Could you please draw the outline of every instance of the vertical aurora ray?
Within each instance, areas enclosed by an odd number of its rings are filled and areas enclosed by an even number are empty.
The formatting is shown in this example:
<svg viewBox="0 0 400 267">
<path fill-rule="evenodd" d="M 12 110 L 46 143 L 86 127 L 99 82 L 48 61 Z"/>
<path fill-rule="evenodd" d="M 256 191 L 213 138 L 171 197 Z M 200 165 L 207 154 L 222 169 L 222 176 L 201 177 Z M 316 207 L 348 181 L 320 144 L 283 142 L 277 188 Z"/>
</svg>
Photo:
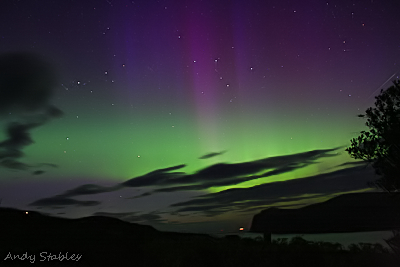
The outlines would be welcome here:
<svg viewBox="0 0 400 267">
<path fill-rule="evenodd" d="M 219 131 L 219 121 L 221 118 L 219 112 L 219 107 L 217 91 L 219 86 L 214 65 L 216 60 L 210 56 L 217 53 L 214 42 L 215 38 L 212 26 L 215 25 L 213 19 L 203 14 L 195 11 L 204 9 L 200 3 L 196 6 L 193 2 L 188 11 L 189 17 L 186 18 L 188 26 L 187 30 L 188 34 L 188 52 L 191 62 L 191 68 L 190 77 L 191 83 L 190 87 L 194 100 L 195 105 L 197 126 L 202 152 L 203 153 L 222 149 L 218 139 Z"/>
</svg>

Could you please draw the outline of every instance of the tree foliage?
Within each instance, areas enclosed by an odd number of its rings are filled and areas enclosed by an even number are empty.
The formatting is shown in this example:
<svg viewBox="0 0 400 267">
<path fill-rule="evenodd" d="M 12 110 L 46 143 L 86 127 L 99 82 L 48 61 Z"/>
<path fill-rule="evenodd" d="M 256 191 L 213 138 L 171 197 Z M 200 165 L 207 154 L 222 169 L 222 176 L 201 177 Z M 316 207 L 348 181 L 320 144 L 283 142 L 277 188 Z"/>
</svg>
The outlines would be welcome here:
<svg viewBox="0 0 400 267">
<path fill-rule="evenodd" d="M 392 86 L 385 90 L 381 90 L 380 94 L 376 96 L 375 107 L 368 108 L 365 113 L 357 116 L 367 119 L 366 125 L 370 131 L 362 131 L 358 137 L 351 140 L 351 146 L 346 149 L 350 156 L 355 159 L 361 159 L 368 162 L 371 162 L 373 167 L 380 178 L 371 184 L 390 192 L 394 192 L 400 190 L 400 81 L 394 81 Z"/>
</svg>

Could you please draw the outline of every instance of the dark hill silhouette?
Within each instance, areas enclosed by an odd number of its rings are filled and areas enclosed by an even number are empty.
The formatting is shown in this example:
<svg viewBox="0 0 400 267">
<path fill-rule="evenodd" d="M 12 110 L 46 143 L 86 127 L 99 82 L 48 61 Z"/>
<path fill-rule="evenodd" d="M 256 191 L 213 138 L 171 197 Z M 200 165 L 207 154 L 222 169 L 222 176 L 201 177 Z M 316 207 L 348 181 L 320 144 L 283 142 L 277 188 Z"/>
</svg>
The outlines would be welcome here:
<svg viewBox="0 0 400 267">
<path fill-rule="evenodd" d="M 55 254 L 68 252 L 69 255 L 76 254 L 83 255 L 79 262 L 75 262 L 76 266 L 85 266 L 85 264 L 101 263 L 102 266 L 108 263 L 111 265 L 116 263 L 120 260 L 130 256 L 139 258 L 143 252 L 142 248 L 145 241 L 154 238 L 159 232 L 150 226 L 129 223 L 115 218 L 96 216 L 77 219 L 67 219 L 48 216 L 32 211 L 27 212 L 8 208 L 0 208 L 0 215 L 0 260 L 5 259 L 8 252 L 15 254 L 28 252 L 28 254 L 36 254 L 36 261 L 39 262 L 39 253 L 43 252 L 47 252 Z M 54 262 L 46 262 L 51 266 L 56 266 L 60 261 Z M 73 262 L 68 262 L 69 266 L 75 266 Z M 134 265 L 141 266 L 140 261 Z"/>
<path fill-rule="evenodd" d="M 251 232 L 288 234 L 293 233 L 320 233 L 353 232 L 376 231 L 390 230 L 400 228 L 400 195 L 390 195 L 387 193 L 353 193 L 351 194 L 344 194 L 321 203 L 314 204 L 298 209 L 286 209 L 270 208 L 262 211 L 254 216 L 250 230 Z"/>
<path fill-rule="evenodd" d="M 131 223 L 110 217 L 94 216 L 77 219 L 68 219 L 53 217 L 31 211 L 27 212 L 8 208 L 0 208 L 0 266 L 133 266 L 137 267 L 148 266 L 192 266 L 196 267 L 229 266 L 323 266 L 332 267 L 347 266 L 397 266 L 392 255 L 384 252 L 378 247 L 364 248 L 359 251 L 344 251 L 334 244 L 313 244 L 298 238 L 289 244 L 285 243 L 280 244 L 274 243 L 267 245 L 263 242 L 250 239 L 243 239 L 233 236 L 225 238 L 214 238 L 209 235 L 167 232 L 162 232 L 148 226 Z M 56 258 L 43 258 L 43 253 L 47 256 L 51 255 Z M 68 260 L 60 260 L 60 256 L 67 256 Z M 21 257 L 11 260 L 9 255 Z M 281 210 L 274 209 L 278 214 Z M 77 262 L 77 256 L 81 256 Z"/>
<path fill-rule="evenodd" d="M 115 218 L 103 216 L 93 216 L 76 219 L 69 219 L 49 216 L 33 211 L 28 212 L 10 208 L 0 208 L 0 267 L 8 253 L 15 254 L 22 254 L 26 252 L 36 255 L 36 264 L 39 260 L 41 251 L 55 254 L 68 252 L 68 255 L 77 254 L 83 255 L 79 262 L 68 262 L 67 266 L 124 266 L 130 262 L 131 266 L 151 266 L 155 259 L 150 256 L 152 252 L 146 251 L 150 244 L 163 240 L 177 242 L 202 240 L 211 241 L 211 237 L 207 235 L 166 232 L 159 231 L 150 226 L 131 223 Z M 15 260 L 15 265 L 10 265 L 11 261 L 7 260 L 7 266 L 24 266 L 20 260 Z M 61 263 L 57 260 L 52 262 L 39 262 L 50 266 Z M 26 267 L 30 263 L 26 260 Z"/>
</svg>

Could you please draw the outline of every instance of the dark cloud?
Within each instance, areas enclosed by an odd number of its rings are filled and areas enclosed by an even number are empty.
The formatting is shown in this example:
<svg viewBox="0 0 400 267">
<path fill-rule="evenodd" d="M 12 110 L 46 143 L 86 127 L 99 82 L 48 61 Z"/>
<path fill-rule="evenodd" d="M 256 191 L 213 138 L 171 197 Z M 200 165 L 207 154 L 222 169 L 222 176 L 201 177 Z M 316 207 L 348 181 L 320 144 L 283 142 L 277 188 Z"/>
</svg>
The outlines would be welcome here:
<svg viewBox="0 0 400 267">
<path fill-rule="evenodd" d="M 1 156 L 0 159 L 0 166 L 10 169 L 17 170 L 28 170 L 31 166 L 27 164 L 20 162 L 14 159 L 6 158 L 2 160 L 1 161 Z"/>
<path fill-rule="evenodd" d="M 328 153 L 333 152 L 339 148 L 333 148 L 335 149 L 317 150 L 296 154 L 281 156 L 267 158 L 250 162 L 226 164 L 228 163 L 219 163 L 203 169 L 192 175 L 180 178 L 173 181 L 182 184 L 202 183 L 204 182 L 212 184 L 219 183 L 223 180 L 232 180 L 225 185 L 229 185 L 237 179 L 242 180 L 245 176 L 254 175 L 252 179 L 257 179 L 265 176 L 267 173 L 263 175 L 256 175 L 256 174 L 269 169 L 272 169 L 272 175 L 289 171 L 310 165 L 316 162 L 317 159 L 327 157 L 336 156 L 336 154 L 330 154 Z"/>
<path fill-rule="evenodd" d="M 23 148 L 33 143 L 30 133 L 31 130 L 48 122 L 50 119 L 62 116 L 62 111 L 56 107 L 52 106 L 49 102 L 56 84 L 56 76 L 52 67 L 45 61 L 39 57 L 28 53 L 9 53 L 0 56 L 0 116 L 9 120 L 8 116 L 12 114 L 11 118 L 18 121 L 8 123 L 5 130 L 7 136 L 6 140 L 0 142 L 0 166 L 7 168 L 19 170 L 27 170 L 32 167 L 17 160 L 23 156 Z"/>
<path fill-rule="evenodd" d="M 50 167 L 57 168 L 58 166 L 54 164 L 42 163 L 43 164 L 32 165 L 28 167 L 37 167 L 46 166 Z M 33 171 L 32 174 L 35 175 L 40 175 L 46 172 L 43 170 L 35 170 L 37 171 Z"/>
<path fill-rule="evenodd" d="M 334 149 L 317 150 L 289 155 L 273 157 L 242 163 L 219 163 L 205 168 L 191 175 L 180 173 L 164 173 L 165 170 L 171 171 L 177 167 L 158 170 L 140 177 L 134 178 L 122 184 L 126 186 L 161 186 L 163 187 L 136 197 L 147 196 L 152 193 L 163 192 L 185 191 L 190 190 L 204 190 L 212 187 L 229 186 L 236 185 L 248 181 L 271 176 L 290 172 L 310 165 L 316 163 L 319 158 L 337 156 L 337 153 L 333 153 L 340 148 L 332 148 Z"/>
<path fill-rule="evenodd" d="M 339 148 L 333 148 L 335 149 L 317 150 L 290 155 L 267 158 L 250 162 L 229 164 L 221 163 L 210 166 L 190 175 L 183 172 L 172 172 L 184 168 L 185 164 L 155 170 L 142 176 L 133 178 L 115 186 L 109 187 L 104 187 L 92 184 L 83 185 L 67 191 L 58 197 L 72 197 L 82 195 L 97 194 L 115 191 L 125 187 L 140 187 L 155 186 L 162 187 L 146 193 L 129 198 L 131 199 L 148 196 L 154 193 L 196 190 L 204 190 L 212 187 L 236 185 L 243 182 L 289 172 L 315 163 L 318 158 L 336 156 L 336 154 L 330 154 Z"/>
<path fill-rule="evenodd" d="M 272 182 L 248 188 L 235 188 L 222 191 L 215 193 L 206 194 L 195 198 L 195 199 L 171 205 L 171 207 L 178 207 L 178 212 L 197 212 L 201 211 L 207 213 L 220 214 L 228 211 L 253 209 L 256 207 L 261 208 L 265 206 L 284 202 L 288 202 L 307 198 L 301 196 L 307 194 L 315 194 L 323 196 L 349 191 L 353 191 L 367 188 L 367 182 L 373 177 L 374 173 L 373 169 L 359 166 L 309 177 L 278 182 Z"/>
<path fill-rule="evenodd" d="M 100 204 L 100 202 L 96 201 L 84 201 L 72 199 L 60 196 L 55 196 L 53 197 L 40 199 L 29 204 L 29 206 L 47 207 L 50 208 L 60 208 L 68 206 L 84 207 L 89 206 L 95 206 Z"/>
<path fill-rule="evenodd" d="M 174 180 L 178 178 L 187 175 L 184 173 L 180 173 L 176 172 L 170 173 L 168 172 L 176 170 L 183 168 L 187 165 L 181 164 L 183 165 L 179 165 L 167 168 L 159 169 L 149 173 L 142 176 L 137 177 L 124 182 L 120 185 L 130 187 L 135 187 L 154 186 L 158 185 L 167 184 Z"/>
<path fill-rule="evenodd" d="M 178 172 L 168 173 L 171 171 L 177 170 L 182 168 L 187 165 L 178 165 L 176 166 L 170 167 L 156 170 L 142 176 L 134 178 L 117 185 L 109 187 L 105 187 L 93 184 L 88 184 L 82 185 L 72 189 L 68 190 L 63 193 L 56 196 L 58 198 L 66 198 L 78 196 L 83 195 L 91 195 L 116 191 L 125 187 L 133 187 L 148 186 L 162 184 L 165 180 L 172 179 L 185 175 L 185 173 L 176 173 Z M 131 198 L 135 198 L 148 195 L 152 193 L 144 193 L 144 194 Z"/>
<path fill-rule="evenodd" d="M 130 199 L 148 196 L 155 193 L 196 190 L 203 190 L 215 187 L 235 185 L 244 182 L 257 179 L 290 172 L 296 169 L 305 167 L 315 163 L 321 158 L 336 156 L 335 152 L 338 148 L 317 150 L 289 155 L 266 158 L 249 162 L 228 164 L 226 163 L 220 163 L 205 168 L 193 174 L 187 174 L 183 172 L 173 172 L 186 167 L 184 164 L 156 170 L 142 176 L 136 177 L 111 187 L 105 187 L 93 184 L 87 184 L 76 187 L 54 197 L 57 200 L 67 199 L 81 195 L 91 195 L 115 191 L 127 187 L 141 187 L 154 186 L 159 188 L 131 198 Z M 215 214 L 214 210 L 228 210 L 232 208 L 223 201 L 219 201 L 222 195 L 231 201 L 235 202 L 242 201 L 247 201 L 247 204 L 236 203 L 236 209 L 248 208 L 250 204 L 255 205 L 266 205 L 265 199 L 257 199 L 247 198 L 247 192 L 253 192 L 252 190 L 242 191 L 243 198 L 237 195 L 235 189 L 224 190 L 224 195 L 215 194 L 202 196 L 192 202 L 182 204 L 188 207 L 180 207 L 181 211 L 200 211 L 206 209 Z M 238 196 L 238 199 L 230 200 L 228 196 Z M 214 197 L 217 197 L 217 202 L 213 202 Z M 270 183 L 267 187 L 269 187 L 276 183 Z M 306 177 L 300 180 L 306 181 Z M 258 200 L 263 202 L 254 202 Z M 198 201 L 199 205 L 195 207 Z M 257 186 L 252 189 L 256 190 Z"/>
<path fill-rule="evenodd" d="M 67 198 L 68 197 L 72 197 L 82 195 L 89 195 L 103 193 L 115 191 L 121 188 L 121 186 L 120 185 L 109 187 L 105 187 L 93 184 L 86 184 L 77 187 L 73 189 L 68 190 L 59 196 L 59 197 L 63 197 Z"/>
<path fill-rule="evenodd" d="M 18 157 L 22 156 L 20 149 L 25 146 L 29 145 L 33 143 L 33 141 L 30 136 L 29 131 L 34 128 L 42 125 L 38 123 L 20 124 L 22 123 L 13 122 L 8 125 L 6 131 L 8 139 L 0 143 L 0 147 L 5 148 L 0 155 L 3 157 Z"/>
<path fill-rule="evenodd" d="M 30 112 L 40 110 L 49 106 L 49 101 L 57 82 L 57 78 L 53 68 L 44 60 L 37 56 L 29 53 L 8 53 L 0 56 L 0 114 L 7 114 L 10 112 Z"/>
<path fill-rule="evenodd" d="M 206 159 L 221 155 L 225 153 L 227 151 L 223 151 L 219 152 L 214 152 L 206 154 L 198 158 L 201 159 Z"/>
<path fill-rule="evenodd" d="M 32 129 L 40 126 L 44 124 L 44 122 L 38 123 L 25 123 L 13 122 L 8 124 L 6 131 L 7 139 L 1 142 L 0 143 L 0 166 L 11 169 L 18 170 L 27 170 L 35 166 L 26 164 L 18 160 L 23 157 L 24 153 L 22 151 L 23 148 L 35 142 L 31 138 L 30 132 Z"/>
<path fill-rule="evenodd" d="M 49 105 L 46 111 L 47 115 L 52 118 L 57 118 L 62 117 L 64 113 L 61 110 L 54 106 L 50 105 L 50 107 Z"/>
<path fill-rule="evenodd" d="M 0 165 L 7 168 L 21 170 L 26 170 L 31 166 L 20 162 L 16 160 L 23 156 L 22 148 L 29 145 L 33 143 L 29 131 L 34 128 L 42 125 L 38 123 L 33 123 L 23 124 L 14 122 L 9 124 L 6 131 L 8 139 L 0 143 Z"/>
<path fill-rule="evenodd" d="M 72 189 L 68 190 L 62 194 L 57 195 L 53 197 L 40 199 L 28 205 L 34 206 L 38 206 L 47 207 L 54 206 L 59 207 L 75 205 L 76 206 L 91 206 L 100 204 L 100 202 L 94 201 L 81 201 L 70 198 L 72 197 L 82 195 L 90 195 L 109 192 L 115 191 L 121 188 L 120 185 L 109 187 L 105 187 L 93 184 L 85 184 Z"/>
</svg>

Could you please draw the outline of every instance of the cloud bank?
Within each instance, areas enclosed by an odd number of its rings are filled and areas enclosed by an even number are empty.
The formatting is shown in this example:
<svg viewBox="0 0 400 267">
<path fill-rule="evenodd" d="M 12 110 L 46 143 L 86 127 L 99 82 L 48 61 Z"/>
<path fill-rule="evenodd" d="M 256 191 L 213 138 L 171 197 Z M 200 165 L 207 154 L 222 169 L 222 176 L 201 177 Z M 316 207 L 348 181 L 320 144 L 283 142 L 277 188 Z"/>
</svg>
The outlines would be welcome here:
<svg viewBox="0 0 400 267">
<path fill-rule="evenodd" d="M 125 188 L 136 188 L 150 187 L 155 189 L 138 196 L 130 197 L 132 199 L 149 196 L 156 193 L 167 192 L 192 191 L 203 191 L 215 187 L 236 185 L 244 182 L 286 173 L 317 163 L 319 159 L 336 156 L 338 148 L 317 150 L 283 156 L 271 157 L 253 161 L 238 163 L 220 163 L 209 166 L 191 174 L 177 171 L 187 166 L 183 164 L 155 170 L 146 174 L 109 187 L 92 184 L 87 184 L 76 187 L 56 196 L 35 201 L 29 205 L 50 208 L 56 206 L 75 206 L 96 205 L 101 202 L 74 202 L 71 198 L 86 195 L 95 195 L 112 192 Z M 244 211 L 271 204 L 277 201 L 284 196 L 293 198 L 305 194 L 327 194 L 359 189 L 366 187 L 365 177 L 357 176 L 358 172 L 364 167 L 358 166 L 326 174 L 280 182 L 272 182 L 248 188 L 230 189 L 215 193 L 203 195 L 189 201 L 177 203 L 170 206 L 180 212 L 204 212 L 209 215 L 221 214 L 228 211 L 240 210 Z M 351 174 L 357 178 L 350 178 Z"/>
<path fill-rule="evenodd" d="M 4 130 L 7 137 L 8 138 L 0 143 L 0 167 L 17 170 L 28 170 L 35 166 L 23 163 L 19 159 L 24 156 L 23 148 L 34 143 L 31 137 L 31 130 L 45 124 L 51 119 L 61 117 L 63 112 L 50 104 L 50 99 L 53 94 L 57 79 L 54 70 L 46 61 L 35 55 L 27 53 L 7 53 L 0 56 L 0 119 L 5 121 L 14 120 L 8 123 Z M 33 174 L 40 174 L 43 172 L 34 171 Z"/>
</svg>

